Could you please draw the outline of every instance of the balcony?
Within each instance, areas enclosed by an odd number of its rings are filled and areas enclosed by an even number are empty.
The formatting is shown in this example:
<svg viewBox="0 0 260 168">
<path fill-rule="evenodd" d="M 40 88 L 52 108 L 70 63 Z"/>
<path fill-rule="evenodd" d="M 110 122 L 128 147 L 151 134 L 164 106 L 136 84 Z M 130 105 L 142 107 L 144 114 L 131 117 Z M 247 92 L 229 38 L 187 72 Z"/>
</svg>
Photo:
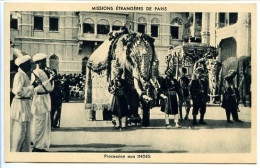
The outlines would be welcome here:
<svg viewBox="0 0 260 168">
<path fill-rule="evenodd" d="M 216 34 L 218 39 L 222 39 L 227 38 L 232 36 L 236 36 L 237 32 L 238 28 L 239 30 L 238 24 L 234 24 L 230 25 L 226 25 L 225 27 L 220 27 L 220 25 L 218 29 L 216 29 Z"/>
<path fill-rule="evenodd" d="M 185 41 L 188 41 L 190 39 L 201 39 L 201 35 L 202 27 L 198 25 L 197 26 L 193 27 L 195 26 L 191 26 L 184 29 L 184 31 L 183 36 L 182 36 Z"/>
<path fill-rule="evenodd" d="M 109 38 L 108 35 L 104 34 L 87 33 L 82 33 L 84 34 L 79 34 L 78 38 L 80 39 L 78 40 L 89 41 L 104 41 L 108 39 Z"/>
<path fill-rule="evenodd" d="M 181 39 L 170 39 L 170 45 L 177 46 L 182 44 L 183 40 Z"/>
</svg>

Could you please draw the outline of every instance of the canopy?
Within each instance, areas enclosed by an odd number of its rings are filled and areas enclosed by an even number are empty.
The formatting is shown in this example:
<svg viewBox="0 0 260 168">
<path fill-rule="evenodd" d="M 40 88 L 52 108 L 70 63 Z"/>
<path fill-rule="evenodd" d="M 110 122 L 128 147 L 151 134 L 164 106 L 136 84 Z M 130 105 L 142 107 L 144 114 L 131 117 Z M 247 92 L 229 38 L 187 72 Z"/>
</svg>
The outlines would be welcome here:
<svg viewBox="0 0 260 168">
<path fill-rule="evenodd" d="M 203 56 L 210 57 L 216 57 L 217 53 L 216 52 L 216 48 L 208 45 L 207 44 L 199 43 L 185 43 L 184 45 L 173 47 L 175 48 L 170 49 L 170 54 L 174 56 L 179 56 L 179 57 L 184 59 L 184 60 L 188 58 L 192 59 L 194 61 L 198 60 L 200 58 L 205 57 Z"/>
<path fill-rule="evenodd" d="M 95 72 L 100 71 L 106 68 L 107 67 L 107 63 L 111 41 L 107 40 L 105 40 L 91 55 L 89 58 L 87 66 Z"/>
</svg>

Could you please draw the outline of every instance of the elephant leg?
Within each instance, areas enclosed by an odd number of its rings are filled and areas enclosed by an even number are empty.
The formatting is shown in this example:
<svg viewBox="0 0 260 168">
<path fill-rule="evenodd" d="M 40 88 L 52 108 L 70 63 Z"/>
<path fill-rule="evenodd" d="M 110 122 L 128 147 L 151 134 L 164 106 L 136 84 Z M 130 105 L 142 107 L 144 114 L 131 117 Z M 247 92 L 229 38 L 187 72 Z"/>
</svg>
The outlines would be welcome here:
<svg viewBox="0 0 260 168">
<path fill-rule="evenodd" d="M 145 104 L 146 105 L 143 105 L 142 109 L 143 107 L 143 123 L 142 121 L 143 125 L 144 127 L 145 125 L 145 127 L 150 125 L 150 110 L 149 105 Z"/>
</svg>

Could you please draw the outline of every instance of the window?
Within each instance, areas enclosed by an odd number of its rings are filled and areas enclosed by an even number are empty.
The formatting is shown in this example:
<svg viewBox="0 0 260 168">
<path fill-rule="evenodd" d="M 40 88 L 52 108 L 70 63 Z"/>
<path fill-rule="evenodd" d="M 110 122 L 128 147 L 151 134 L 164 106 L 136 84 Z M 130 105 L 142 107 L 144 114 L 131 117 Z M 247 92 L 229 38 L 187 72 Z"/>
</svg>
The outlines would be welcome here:
<svg viewBox="0 0 260 168">
<path fill-rule="evenodd" d="M 34 30 L 43 30 L 43 17 L 38 16 L 34 16 Z"/>
<path fill-rule="evenodd" d="M 59 19 L 58 18 L 54 18 L 50 17 L 49 20 L 49 31 L 58 31 L 58 25 Z"/>
<path fill-rule="evenodd" d="M 92 33 L 92 35 L 95 31 L 95 27 L 94 22 L 92 19 L 88 18 L 84 20 L 83 25 L 83 33 Z"/>
<path fill-rule="evenodd" d="M 108 34 L 110 29 L 110 26 L 108 25 L 104 25 L 98 24 L 97 26 L 97 30 L 98 32 L 96 33 L 101 34 Z"/>
<path fill-rule="evenodd" d="M 10 20 L 10 28 L 13 29 L 18 29 L 18 20 L 17 19 L 13 19 L 11 15 Z"/>
<path fill-rule="evenodd" d="M 224 27 L 225 25 L 225 13 L 219 13 L 219 27 Z"/>
<path fill-rule="evenodd" d="M 117 26 L 113 25 L 112 28 L 113 32 L 115 30 L 120 30 L 121 26 Z"/>
<path fill-rule="evenodd" d="M 238 14 L 236 13 L 229 13 L 229 24 L 231 25 L 236 23 L 238 18 Z"/>
<path fill-rule="evenodd" d="M 195 13 L 196 20 L 195 18 L 196 22 L 197 27 L 198 26 L 202 26 L 202 14 L 200 11 L 199 13 Z"/>
<path fill-rule="evenodd" d="M 86 23 L 84 23 L 83 26 L 83 33 L 94 33 L 94 24 Z"/>
<path fill-rule="evenodd" d="M 219 22 L 221 23 L 225 23 L 225 13 L 219 13 Z"/>
<path fill-rule="evenodd" d="M 172 39 L 179 39 L 179 27 L 175 26 L 171 26 L 171 35 Z"/>
<path fill-rule="evenodd" d="M 119 31 L 122 25 L 123 25 L 121 21 L 117 20 L 113 22 L 112 30 L 114 31 L 115 29 L 117 31 L 118 29 Z"/>
<path fill-rule="evenodd" d="M 108 22 L 109 21 L 104 20 L 100 20 L 98 23 L 97 28 L 97 33 L 100 34 L 108 34 L 110 30 L 110 26 Z"/>
<path fill-rule="evenodd" d="M 183 20 L 181 18 L 177 17 L 175 18 L 171 21 L 171 24 L 178 25 L 183 25 Z"/>
<path fill-rule="evenodd" d="M 159 28 L 160 20 L 157 18 L 153 18 L 151 21 L 151 36 L 154 37 L 158 37 L 159 35 Z"/>
<path fill-rule="evenodd" d="M 145 25 L 143 24 L 138 24 L 138 32 L 141 33 L 145 33 Z"/>
<path fill-rule="evenodd" d="M 159 26 L 157 25 L 151 25 L 151 36 L 154 37 L 158 37 L 158 32 L 159 34 L 158 30 L 159 32 Z"/>
</svg>

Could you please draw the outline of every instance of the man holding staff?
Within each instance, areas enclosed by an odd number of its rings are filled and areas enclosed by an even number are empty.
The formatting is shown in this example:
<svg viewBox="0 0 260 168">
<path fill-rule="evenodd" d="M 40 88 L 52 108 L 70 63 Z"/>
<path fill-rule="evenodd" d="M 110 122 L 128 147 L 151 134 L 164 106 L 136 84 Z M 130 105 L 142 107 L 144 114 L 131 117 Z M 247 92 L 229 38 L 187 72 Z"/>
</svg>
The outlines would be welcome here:
<svg viewBox="0 0 260 168">
<path fill-rule="evenodd" d="M 204 70 L 200 67 L 199 67 L 195 70 L 195 74 L 196 78 L 192 80 L 191 84 L 190 89 L 191 98 L 193 102 L 193 109 L 192 113 L 193 117 L 193 125 L 198 125 L 197 121 L 197 117 L 199 110 L 200 112 L 200 117 L 199 124 L 204 125 L 206 125 L 206 121 L 205 123 L 204 118 L 206 111 L 207 93 L 208 84 L 207 82 L 203 77 Z"/>
<path fill-rule="evenodd" d="M 34 61 L 36 65 L 36 69 L 32 72 L 31 79 L 31 83 L 33 84 L 36 80 L 40 80 L 42 84 L 37 86 L 35 89 L 35 93 L 33 98 L 32 107 L 32 112 L 34 115 L 34 122 L 32 126 L 33 126 L 34 134 L 34 145 L 33 152 L 46 152 L 45 148 L 49 148 L 50 143 L 51 123 L 50 115 L 51 107 L 51 101 L 49 91 L 50 93 L 53 89 L 53 75 L 51 74 L 49 79 L 48 77 L 45 71 L 44 71 L 46 67 L 46 59 L 47 55 L 41 53 L 37 53 L 39 54 L 34 55 L 33 60 Z"/>
</svg>

